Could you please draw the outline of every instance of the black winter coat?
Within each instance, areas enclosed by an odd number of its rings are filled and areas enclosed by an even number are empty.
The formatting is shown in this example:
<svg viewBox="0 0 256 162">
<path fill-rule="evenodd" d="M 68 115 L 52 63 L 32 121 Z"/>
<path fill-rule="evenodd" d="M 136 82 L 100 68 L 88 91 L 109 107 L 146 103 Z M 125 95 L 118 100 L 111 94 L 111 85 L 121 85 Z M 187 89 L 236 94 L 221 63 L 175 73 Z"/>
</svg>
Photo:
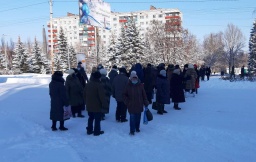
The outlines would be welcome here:
<svg viewBox="0 0 256 162">
<path fill-rule="evenodd" d="M 184 76 L 180 75 L 174 73 L 173 72 L 172 77 L 170 81 L 171 88 L 172 98 L 172 102 L 177 103 L 181 102 L 185 102 L 185 97 L 184 95 L 182 81 L 183 83 L 183 77 Z"/>
<path fill-rule="evenodd" d="M 105 90 L 105 97 L 107 101 L 108 107 L 106 107 L 107 109 L 105 113 L 109 113 L 110 98 L 112 94 L 112 92 L 111 88 L 112 90 L 111 86 L 109 78 L 108 78 L 105 76 L 101 76 L 101 83 L 102 83 Z"/>
<path fill-rule="evenodd" d="M 158 75 L 156 82 L 156 90 L 157 88 L 156 97 L 156 102 L 164 104 L 170 104 L 170 85 L 167 79 L 168 78 L 160 75 Z"/>
<path fill-rule="evenodd" d="M 144 88 L 147 94 L 148 93 L 152 93 L 153 89 L 153 74 L 152 69 L 151 67 L 147 67 L 146 69 L 145 67 L 144 74 L 144 78 L 145 76 L 144 83 Z"/>
<path fill-rule="evenodd" d="M 110 82 L 111 86 L 112 84 L 114 79 L 118 74 L 117 70 L 116 69 L 112 69 L 109 73 L 108 75 Z"/>
<path fill-rule="evenodd" d="M 69 105 L 68 100 L 66 93 L 66 89 L 64 85 L 64 78 L 63 80 L 62 76 L 52 75 L 52 80 L 49 85 L 49 93 L 51 100 L 50 118 L 51 120 L 58 121 L 63 121 L 63 114 L 64 112 L 63 107 Z"/>
</svg>

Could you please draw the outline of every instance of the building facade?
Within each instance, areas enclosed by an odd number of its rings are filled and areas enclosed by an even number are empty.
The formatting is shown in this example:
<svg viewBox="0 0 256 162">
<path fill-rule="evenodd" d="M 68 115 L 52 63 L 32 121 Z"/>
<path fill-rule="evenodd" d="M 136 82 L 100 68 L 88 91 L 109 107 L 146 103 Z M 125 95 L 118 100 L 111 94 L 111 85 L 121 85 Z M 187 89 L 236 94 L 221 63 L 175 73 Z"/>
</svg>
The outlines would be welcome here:
<svg viewBox="0 0 256 162">
<path fill-rule="evenodd" d="M 102 28 L 96 28 L 92 26 L 79 24 L 79 15 L 68 13 L 66 17 L 57 18 L 53 18 L 53 44 L 54 52 L 57 52 L 57 44 L 58 34 L 62 26 L 65 35 L 67 39 L 68 44 L 73 46 L 77 51 L 77 52 L 81 52 L 86 53 L 86 56 L 89 57 L 95 56 L 97 43 L 105 46 L 106 48 L 109 44 L 112 36 L 117 38 L 121 32 L 121 28 L 125 27 L 128 22 L 132 19 L 135 20 L 137 26 L 139 30 L 142 37 L 144 37 L 147 30 L 150 26 L 154 20 L 162 22 L 166 26 L 166 30 L 170 32 L 174 30 L 178 31 L 182 26 L 182 13 L 177 9 L 159 9 L 155 7 L 151 5 L 149 10 L 122 13 L 120 12 L 112 12 L 110 16 L 111 18 L 111 30 L 107 30 Z M 48 43 L 50 49 L 51 47 L 51 34 L 49 22 L 48 23 Z"/>
</svg>

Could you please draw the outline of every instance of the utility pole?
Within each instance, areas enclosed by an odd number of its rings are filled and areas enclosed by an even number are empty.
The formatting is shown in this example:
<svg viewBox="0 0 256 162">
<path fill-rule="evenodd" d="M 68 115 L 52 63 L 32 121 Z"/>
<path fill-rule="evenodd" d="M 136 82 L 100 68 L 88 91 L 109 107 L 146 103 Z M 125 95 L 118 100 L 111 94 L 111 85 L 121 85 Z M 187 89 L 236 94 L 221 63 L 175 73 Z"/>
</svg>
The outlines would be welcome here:
<svg viewBox="0 0 256 162">
<path fill-rule="evenodd" d="M 7 43 L 5 43 L 6 41 L 5 40 L 5 36 L 8 36 L 4 34 L 3 33 L 5 47 L 5 62 L 6 70 L 8 70 L 8 63 L 7 50 Z"/>
<path fill-rule="evenodd" d="M 52 0 L 49 1 L 50 7 L 50 26 L 51 40 L 51 65 L 52 75 L 54 72 L 54 60 L 53 45 L 53 25 L 52 21 L 53 13 L 52 8 L 53 4 Z"/>
</svg>

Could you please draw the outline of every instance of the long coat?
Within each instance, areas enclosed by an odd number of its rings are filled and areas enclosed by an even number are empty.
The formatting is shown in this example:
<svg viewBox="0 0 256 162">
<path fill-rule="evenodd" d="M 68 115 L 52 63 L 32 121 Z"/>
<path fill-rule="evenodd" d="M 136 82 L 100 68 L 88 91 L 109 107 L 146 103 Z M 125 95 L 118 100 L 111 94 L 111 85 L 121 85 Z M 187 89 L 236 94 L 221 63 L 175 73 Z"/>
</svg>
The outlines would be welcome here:
<svg viewBox="0 0 256 162">
<path fill-rule="evenodd" d="M 186 89 L 190 89 L 188 90 L 192 89 L 195 89 L 195 84 L 197 76 L 197 74 L 194 68 L 188 68 L 184 76 L 184 77 L 186 80 L 185 90 Z"/>
<path fill-rule="evenodd" d="M 128 112 L 132 114 L 139 113 L 143 112 L 143 105 L 146 106 L 150 105 L 149 104 L 143 85 L 140 81 L 138 83 L 134 84 L 129 80 L 129 82 L 125 88 L 123 96 L 125 105 L 127 106 L 128 110 Z"/>
<path fill-rule="evenodd" d="M 156 82 L 156 90 L 157 88 L 156 97 L 156 102 L 164 104 L 170 104 L 170 85 L 167 79 L 168 78 L 160 75 L 158 75 Z"/>
<path fill-rule="evenodd" d="M 64 85 L 64 78 L 63 80 L 62 76 L 52 75 L 52 80 L 49 85 L 49 93 L 51 100 L 50 118 L 51 120 L 58 121 L 63 121 L 63 115 L 64 111 L 63 107 L 69 105 L 68 100 L 66 93 L 66 89 Z"/>
<path fill-rule="evenodd" d="M 172 102 L 177 103 L 181 102 L 185 102 L 185 97 L 184 95 L 182 81 L 183 83 L 183 77 L 184 76 L 180 75 L 174 73 L 173 72 L 172 77 L 170 81 L 172 96 Z"/>
<path fill-rule="evenodd" d="M 123 93 L 125 88 L 127 84 L 129 79 L 128 78 L 126 75 L 127 74 L 122 73 L 118 75 L 114 78 L 112 86 L 112 91 L 113 97 L 117 100 L 115 101 L 122 102 L 123 102 Z"/>
<path fill-rule="evenodd" d="M 101 113 L 99 112 L 106 113 L 107 113 L 107 106 L 108 108 L 107 100 L 105 96 L 105 92 L 104 87 L 100 80 L 93 77 L 91 77 L 89 82 L 86 85 L 86 108 L 88 112 Z"/>
<path fill-rule="evenodd" d="M 69 104 L 72 106 L 79 106 L 84 105 L 84 89 L 78 78 L 73 74 L 74 75 L 69 75 L 67 76 L 65 85 L 69 101 Z"/>
<path fill-rule="evenodd" d="M 101 77 L 101 81 L 103 85 L 105 92 L 105 97 L 107 101 L 107 112 L 105 113 L 109 113 L 110 98 L 112 94 L 112 92 L 111 88 L 112 90 L 109 78 L 105 77 L 107 76 L 102 75 Z"/>
<path fill-rule="evenodd" d="M 144 74 L 144 79 L 145 77 L 144 82 L 144 88 L 147 94 L 148 93 L 152 93 L 153 89 L 153 72 L 151 67 L 147 67 L 146 69 L 145 67 Z"/>
</svg>

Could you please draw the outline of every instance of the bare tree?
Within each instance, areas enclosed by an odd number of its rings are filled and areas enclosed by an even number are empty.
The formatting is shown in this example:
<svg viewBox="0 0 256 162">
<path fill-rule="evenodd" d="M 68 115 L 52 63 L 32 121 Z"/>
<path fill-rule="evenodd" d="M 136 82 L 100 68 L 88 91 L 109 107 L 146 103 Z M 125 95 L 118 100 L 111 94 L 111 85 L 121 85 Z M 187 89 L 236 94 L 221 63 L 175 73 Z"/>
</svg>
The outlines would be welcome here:
<svg viewBox="0 0 256 162">
<path fill-rule="evenodd" d="M 226 55 L 224 55 L 224 57 L 227 61 L 230 69 L 231 69 L 231 66 L 235 66 L 235 59 L 238 55 L 238 53 L 242 51 L 242 49 L 245 45 L 245 38 L 243 34 L 240 29 L 236 26 L 232 24 L 228 24 L 227 28 L 224 33 L 223 39 Z M 230 74 L 230 70 L 229 71 Z"/>
<path fill-rule="evenodd" d="M 216 66 L 217 62 L 218 62 L 220 57 L 224 50 L 224 44 L 222 40 L 223 33 L 221 32 L 217 33 L 212 33 L 208 35 L 204 38 L 203 45 L 205 56 L 204 55 L 204 60 L 205 64 L 212 67 L 212 66 Z"/>
</svg>

